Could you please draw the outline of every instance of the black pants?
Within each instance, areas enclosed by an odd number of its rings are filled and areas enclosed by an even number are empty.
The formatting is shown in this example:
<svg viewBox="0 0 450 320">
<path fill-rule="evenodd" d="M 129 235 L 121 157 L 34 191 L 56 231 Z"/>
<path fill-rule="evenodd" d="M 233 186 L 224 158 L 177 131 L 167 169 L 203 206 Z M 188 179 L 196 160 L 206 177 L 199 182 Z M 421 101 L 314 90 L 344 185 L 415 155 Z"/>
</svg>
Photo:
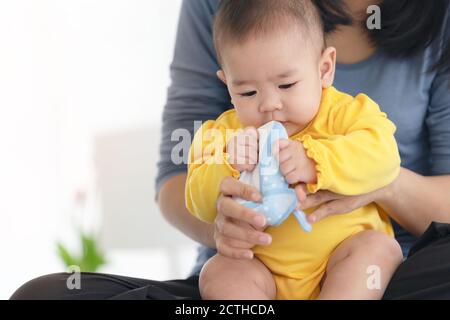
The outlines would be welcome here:
<svg viewBox="0 0 450 320">
<path fill-rule="evenodd" d="M 71 274 L 63 273 L 58 273 L 40 277 L 27 282 L 12 295 L 11 299 L 167 299 L 200 299 L 197 276 L 182 280 L 158 281 L 95 273 L 81 273 L 80 289 L 68 289 L 67 280 Z M 450 224 L 432 223 L 427 230 L 413 246 L 408 257 L 399 267 L 393 277 L 384 295 L 384 299 L 450 299 Z"/>
</svg>

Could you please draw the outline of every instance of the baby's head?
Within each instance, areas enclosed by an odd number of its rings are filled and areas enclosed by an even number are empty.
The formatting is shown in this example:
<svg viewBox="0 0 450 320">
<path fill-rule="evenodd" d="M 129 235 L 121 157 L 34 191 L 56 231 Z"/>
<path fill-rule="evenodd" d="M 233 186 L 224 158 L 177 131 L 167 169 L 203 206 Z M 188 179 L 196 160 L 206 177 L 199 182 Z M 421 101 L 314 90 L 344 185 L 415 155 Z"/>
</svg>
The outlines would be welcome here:
<svg viewBox="0 0 450 320">
<path fill-rule="evenodd" d="M 227 86 L 239 118 L 243 125 L 258 127 L 272 120 L 281 121 L 290 135 L 304 129 L 317 113 L 321 101 L 322 89 L 332 85 L 334 76 L 336 53 L 334 48 L 325 48 L 324 35 L 319 13 L 311 0 L 223 0 L 214 22 L 214 43 L 221 68 L 216 74 Z"/>
</svg>

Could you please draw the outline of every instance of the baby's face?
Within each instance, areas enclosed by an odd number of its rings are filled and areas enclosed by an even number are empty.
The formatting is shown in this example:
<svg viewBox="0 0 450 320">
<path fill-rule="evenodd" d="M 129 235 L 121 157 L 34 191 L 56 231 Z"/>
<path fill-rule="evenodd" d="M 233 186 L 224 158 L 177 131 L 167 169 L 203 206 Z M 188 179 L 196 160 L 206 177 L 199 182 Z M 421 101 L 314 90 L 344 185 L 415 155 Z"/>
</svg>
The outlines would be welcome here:
<svg viewBox="0 0 450 320">
<path fill-rule="evenodd" d="M 270 121 L 275 120 L 283 123 L 289 135 L 299 132 L 313 119 L 319 108 L 323 88 L 332 85 L 335 65 L 335 48 L 328 48 L 322 52 L 322 49 L 314 45 L 311 40 L 302 39 L 296 28 L 291 28 L 291 30 L 251 39 L 242 44 L 227 45 L 222 51 L 223 70 L 218 70 L 218 75 L 227 85 L 240 121 L 245 127 L 252 126 L 257 128 Z"/>
</svg>

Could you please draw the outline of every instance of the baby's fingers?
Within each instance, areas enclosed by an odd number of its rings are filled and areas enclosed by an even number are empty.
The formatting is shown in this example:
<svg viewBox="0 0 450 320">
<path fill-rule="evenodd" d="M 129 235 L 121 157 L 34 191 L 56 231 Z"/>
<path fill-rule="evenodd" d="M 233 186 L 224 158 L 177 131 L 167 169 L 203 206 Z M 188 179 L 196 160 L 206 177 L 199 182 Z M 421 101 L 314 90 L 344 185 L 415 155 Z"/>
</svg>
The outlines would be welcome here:
<svg viewBox="0 0 450 320">
<path fill-rule="evenodd" d="M 235 164 L 237 165 L 244 166 L 248 165 L 255 166 L 257 163 L 257 156 L 251 156 L 243 155 L 239 155 L 236 159 Z"/>
<path fill-rule="evenodd" d="M 282 173 L 285 177 L 290 173 L 296 169 L 296 165 L 294 161 L 291 160 L 293 159 L 287 159 L 289 160 L 281 161 L 280 162 L 280 169 Z"/>
<path fill-rule="evenodd" d="M 250 147 L 256 150 L 258 150 L 258 139 L 257 137 L 253 135 L 249 135 L 244 133 L 243 135 L 239 135 L 237 138 L 237 142 L 239 146 L 246 147 Z"/>
<path fill-rule="evenodd" d="M 289 140 L 287 139 L 280 139 L 276 141 L 275 141 L 272 147 L 272 155 L 274 156 L 278 156 L 282 150 L 289 146 Z"/>
<path fill-rule="evenodd" d="M 255 166 L 258 162 L 258 152 L 256 148 L 248 146 L 246 146 L 245 149 L 245 154 L 248 159 L 248 160 L 250 164 L 255 164 Z"/>
<path fill-rule="evenodd" d="M 249 127 L 244 130 L 244 132 L 245 134 L 250 136 L 254 138 L 257 141 L 259 137 L 259 133 L 258 133 L 257 129 L 256 129 L 253 127 Z"/>
<path fill-rule="evenodd" d="M 280 150 L 278 156 L 278 160 L 280 164 L 287 162 L 292 159 L 293 155 L 293 153 L 289 148 L 285 148 Z"/>
</svg>

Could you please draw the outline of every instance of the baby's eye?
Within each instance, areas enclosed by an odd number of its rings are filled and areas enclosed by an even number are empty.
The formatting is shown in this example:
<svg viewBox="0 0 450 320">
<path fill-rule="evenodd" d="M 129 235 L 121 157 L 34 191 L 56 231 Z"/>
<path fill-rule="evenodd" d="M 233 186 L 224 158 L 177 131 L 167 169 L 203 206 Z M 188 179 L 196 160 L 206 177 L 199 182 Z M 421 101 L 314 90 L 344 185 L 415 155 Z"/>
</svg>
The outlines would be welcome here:
<svg viewBox="0 0 450 320">
<path fill-rule="evenodd" d="M 255 95 L 256 93 L 256 91 L 249 91 L 251 92 L 247 92 L 242 94 L 239 94 L 244 97 L 250 97 Z"/>
<path fill-rule="evenodd" d="M 279 86 L 280 89 L 288 89 L 294 86 L 297 82 L 294 82 L 294 83 L 282 85 Z"/>
</svg>

